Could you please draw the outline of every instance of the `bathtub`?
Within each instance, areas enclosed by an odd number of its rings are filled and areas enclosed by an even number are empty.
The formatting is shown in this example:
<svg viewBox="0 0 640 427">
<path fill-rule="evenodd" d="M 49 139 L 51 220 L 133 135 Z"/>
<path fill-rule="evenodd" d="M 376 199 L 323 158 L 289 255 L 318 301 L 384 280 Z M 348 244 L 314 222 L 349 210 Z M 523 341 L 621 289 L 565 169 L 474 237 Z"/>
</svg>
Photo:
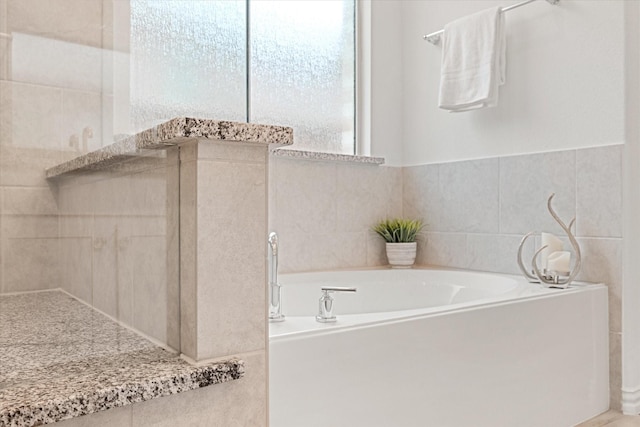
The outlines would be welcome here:
<svg viewBox="0 0 640 427">
<path fill-rule="evenodd" d="M 606 411 L 609 406 L 607 288 L 603 285 L 578 285 L 564 290 L 544 288 L 514 276 L 427 268 L 406 270 L 387 269 L 291 274 L 281 276 L 284 322 L 270 324 L 270 427 L 413 427 L 463 427 L 500 426 L 565 427 L 574 425 Z M 321 286 L 348 286 L 357 288 L 357 293 L 333 293 L 336 323 L 320 323 L 315 320 Z"/>
</svg>

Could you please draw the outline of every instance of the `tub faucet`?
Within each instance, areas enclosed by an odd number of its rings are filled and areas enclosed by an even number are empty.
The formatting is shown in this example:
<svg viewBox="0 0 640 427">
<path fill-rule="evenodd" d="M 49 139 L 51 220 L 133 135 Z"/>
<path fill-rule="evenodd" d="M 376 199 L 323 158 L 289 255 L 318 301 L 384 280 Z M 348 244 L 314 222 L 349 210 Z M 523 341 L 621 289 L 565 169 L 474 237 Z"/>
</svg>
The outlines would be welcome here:
<svg viewBox="0 0 640 427">
<path fill-rule="evenodd" d="M 334 300 L 330 293 L 337 292 L 356 292 L 358 288 L 350 287 L 321 287 L 322 295 L 319 301 L 319 312 L 316 318 L 317 321 L 323 323 L 328 323 L 335 322 L 337 319 L 334 313 L 334 309 L 333 304 Z"/>
<path fill-rule="evenodd" d="M 277 276 L 278 262 L 278 238 L 276 232 L 271 232 L 268 237 L 269 253 L 269 321 L 272 322 L 278 322 L 283 321 L 286 317 L 282 314 L 281 297 L 281 286 L 278 282 Z"/>
</svg>

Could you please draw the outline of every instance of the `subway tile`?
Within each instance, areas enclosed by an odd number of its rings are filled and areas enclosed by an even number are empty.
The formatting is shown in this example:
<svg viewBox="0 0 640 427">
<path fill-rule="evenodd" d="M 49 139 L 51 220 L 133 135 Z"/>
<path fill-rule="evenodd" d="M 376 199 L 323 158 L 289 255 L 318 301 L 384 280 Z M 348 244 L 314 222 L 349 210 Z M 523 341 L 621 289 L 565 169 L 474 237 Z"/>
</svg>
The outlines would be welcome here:
<svg viewBox="0 0 640 427">
<path fill-rule="evenodd" d="M 600 237 L 622 237 L 622 158 L 623 144 L 610 146 L 576 150 L 577 198 L 576 230 L 579 236 Z"/>
<path fill-rule="evenodd" d="M 530 231 L 558 233 L 563 232 L 547 211 L 547 200 L 552 192 L 556 194 L 552 203 L 553 208 L 567 225 L 575 215 L 576 198 L 575 191 L 575 151 L 554 152 L 506 157 L 500 158 L 500 233 L 505 234 L 517 234 L 524 235 Z"/>
</svg>

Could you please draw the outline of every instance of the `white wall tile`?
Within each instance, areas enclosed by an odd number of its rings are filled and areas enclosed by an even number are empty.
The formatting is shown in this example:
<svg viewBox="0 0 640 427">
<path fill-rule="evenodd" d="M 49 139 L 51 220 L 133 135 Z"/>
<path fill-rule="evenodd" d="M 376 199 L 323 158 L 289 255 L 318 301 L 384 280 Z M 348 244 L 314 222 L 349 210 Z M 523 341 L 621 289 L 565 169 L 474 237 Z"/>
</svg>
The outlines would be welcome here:
<svg viewBox="0 0 640 427">
<path fill-rule="evenodd" d="M 61 132 L 62 124 L 62 90 L 54 88 L 4 81 L 0 81 L 0 144 L 18 147 L 56 151 L 61 149 L 62 136 Z"/>
<path fill-rule="evenodd" d="M 451 233 L 425 232 L 418 240 L 417 264 L 443 266 L 459 268 L 464 268 L 468 265 L 466 245 L 467 237 L 467 233 Z"/>
<path fill-rule="evenodd" d="M 212 358 L 264 348 L 266 308 L 266 262 L 267 219 L 266 214 L 266 168 L 264 164 L 218 162 L 198 161 L 197 182 L 197 301 L 198 359 Z"/>
<path fill-rule="evenodd" d="M 92 303 L 93 296 L 92 279 L 92 264 L 93 242 L 90 237 L 76 237 L 72 238 L 59 238 L 60 262 L 60 268 L 61 272 L 60 287 L 80 299 L 90 304 Z"/>
<path fill-rule="evenodd" d="M 116 242 L 116 217 L 108 217 L 96 216 L 94 219 L 94 227 L 92 239 L 92 276 L 91 280 L 92 292 L 92 305 L 102 311 L 116 318 L 119 318 L 118 302 L 118 268 Z"/>
<path fill-rule="evenodd" d="M 400 216 L 402 212 L 402 193 L 401 170 L 397 168 L 373 165 L 336 164 L 336 190 L 337 218 L 336 229 L 341 232 L 363 232 L 369 230 L 382 219 Z"/>
<path fill-rule="evenodd" d="M 423 166 L 403 167 L 403 216 L 407 218 L 421 219 L 425 222 L 427 230 L 432 231 L 440 231 L 442 220 L 444 213 L 441 207 L 439 188 L 439 165 L 421 165 Z"/>
<path fill-rule="evenodd" d="M 58 287 L 60 275 L 59 260 L 59 247 L 57 238 L 30 238 L 26 239 L 18 238 L 2 239 L 2 272 L 3 276 L 2 285 L 5 292 L 23 291 L 49 289 Z"/>
<path fill-rule="evenodd" d="M 623 144 L 601 147 L 576 150 L 577 196 L 577 204 L 576 231 L 579 236 L 598 237 L 622 237 L 622 156 Z"/>
<path fill-rule="evenodd" d="M 64 89 L 62 95 L 63 117 L 62 130 L 63 150 L 78 156 L 88 152 L 94 151 L 102 147 L 102 94 L 98 92 L 78 91 L 74 90 Z M 76 147 L 71 146 L 69 142 L 74 134 L 77 139 L 78 143 Z"/>
<path fill-rule="evenodd" d="M 575 215 L 576 198 L 575 191 L 576 184 L 575 151 L 562 151 L 549 153 L 504 157 L 500 158 L 500 232 L 504 234 L 518 234 L 523 235 L 531 231 L 542 231 L 554 233 L 563 233 L 560 228 L 550 215 L 547 209 L 547 200 L 551 193 L 556 193 L 552 205 L 562 220 L 568 224 Z"/>
<path fill-rule="evenodd" d="M 277 162 L 276 175 L 276 208 L 277 216 L 274 228 L 277 233 L 284 229 L 308 233 L 324 233 L 336 231 L 337 212 L 336 203 L 336 167 L 335 163 L 314 161 L 282 159 L 278 158 Z"/>
<path fill-rule="evenodd" d="M 440 164 L 439 169 L 439 183 L 440 205 L 434 208 L 442 210 L 439 216 L 440 222 L 435 228 L 429 228 L 433 231 L 499 233 L 499 213 L 498 209 L 499 197 L 499 159 L 486 159 Z"/>
<path fill-rule="evenodd" d="M 2 187 L 2 192 L 3 202 L 0 212 L 4 215 L 57 215 L 57 200 L 54 188 L 18 187 Z"/>
<path fill-rule="evenodd" d="M 581 247 L 582 261 L 582 267 L 577 279 L 593 282 L 600 282 L 604 283 L 608 286 L 609 306 L 609 330 L 613 332 L 622 332 L 621 322 L 622 314 L 621 300 L 622 296 L 622 239 L 616 238 L 579 238 L 578 241 Z"/>
<path fill-rule="evenodd" d="M 132 276 L 133 294 L 133 326 L 138 330 L 164 343 L 167 339 L 167 286 L 166 271 L 167 267 L 166 236 L 138 236 L 131 239 L 133 272 Z"/>
<path fill-rule="evenodd" d="M 54 423 L 55 427 L 132 427 L 131 421 L 132 413 L 132 405 L 121 407 L 99 412 Z"/>
<path fill-rule="evenodd" d="M 468 262 L 467 266 L 469 269 L 493 272 L 515 274 L 521 274 L 517 264 L 517 252 L 521 237 L 517 236 L 474 234 L 468 234 L 467 239 L 467 256 Z M 533 254 L 533 245 L 527 245 L 526 251 L 523 251 L 523 261 L 527 267 Z"/>
<path fill-rule="evenodd" d="M 102 1 L 70 0 L 8 0 L 7 19 L 10 31 L 41 35 L 45 37 L 54 38 L 74 43 L 83 44 L 99 47 L 102 45 Z"/>
<path fill-rule="evenodd" d="M 45 177 L 45 170 L 60 163 L 62 159 L 59 149 L 45 149 L 24 147 L 0 144 L 0 185 L 5 186 L 47 187 L 48 183 Z"/>
</svg>

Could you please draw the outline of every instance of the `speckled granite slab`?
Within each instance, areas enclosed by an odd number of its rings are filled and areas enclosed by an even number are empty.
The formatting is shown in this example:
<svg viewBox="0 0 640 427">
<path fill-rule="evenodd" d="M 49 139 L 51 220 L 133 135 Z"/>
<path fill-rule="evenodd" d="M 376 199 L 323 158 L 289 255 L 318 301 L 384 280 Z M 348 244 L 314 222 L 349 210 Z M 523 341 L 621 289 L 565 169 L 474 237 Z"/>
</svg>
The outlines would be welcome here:
<svg viewBox="0 0 640 427">
<path fill-rule="evenodd" d="M 198 367 L 190 365 L 174 353 L 162 349 L 61 291 L 50 291 L 12 295 L 0 295 L 0 427 L 37 426 L 117 407 L 238 379 L 244 375 L 244 362 L 236 359 Z"/>
<path fill-rule="evenodd" d="M 156 149 L 176 145 L 193 138 L 202 138 L 235 142 L 243 142 L 284 145 L 293 144 L 293 130 L 289 127 L 265 125 L 257 124 L 181 117 L 172 119 L 157 126 L 126 138 L 120 141 L 97 150 L 78 157 L 46 170 L 46 178 L 53 178 L 74 172 L 103 169 L 113 164 L 130 159 L 149 149 Z"/>
<path fill-rule="evenodd" d="M 379 165 L 386 163 L 383 157 L 377 157 L 354 155 L 349 155 L 333 153 L 315 152 L 311 151 L 287 149 L 277 149 L 272 151 L 272 156 L 301 159 L 309 160 L 330 161 L 335 161 L 357 163 Z"/>
</svg>

